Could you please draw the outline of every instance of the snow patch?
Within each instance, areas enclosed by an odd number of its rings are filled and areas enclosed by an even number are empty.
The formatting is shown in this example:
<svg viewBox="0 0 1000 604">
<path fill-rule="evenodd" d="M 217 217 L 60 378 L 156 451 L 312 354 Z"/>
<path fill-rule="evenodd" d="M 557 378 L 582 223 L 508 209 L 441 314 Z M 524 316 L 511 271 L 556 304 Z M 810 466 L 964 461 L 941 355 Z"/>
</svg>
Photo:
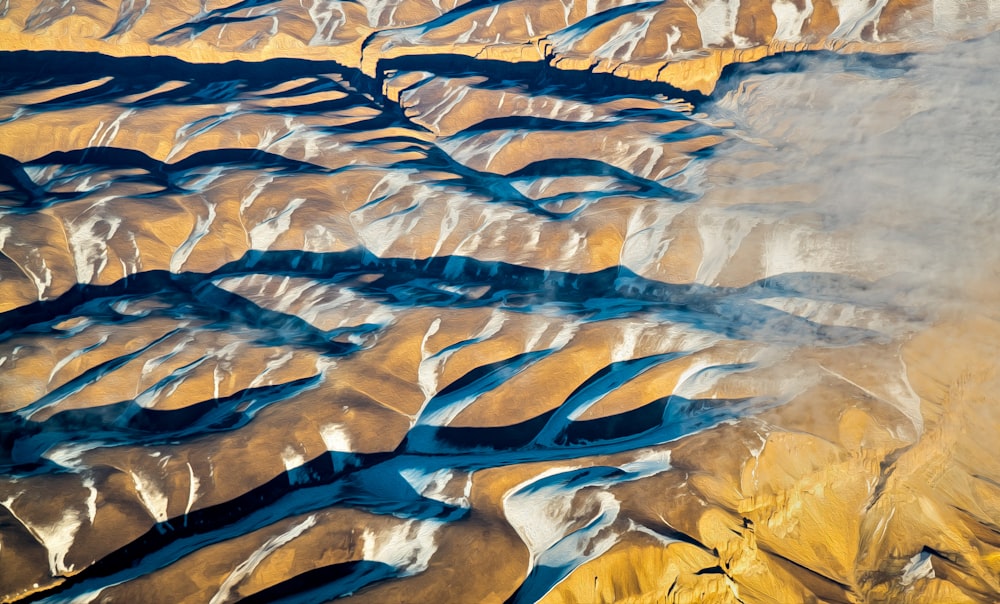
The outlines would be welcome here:
<svg viewBox="0 0 1000 604">
<path fill-rule="evenodd" d="M 122 222 L 122 218 L 114 216 L 104 216 L 97 212 L 90 213 L 86 218 L 81 218 L 86 212 L 66 223 L 65 227 L 68 234 L 69 246 L 73 254 L 77 283 L 88 284 L 104 270 L 108 262 L 108 242 L 116 233 Z M 94 203 L 88 210 L 102 207 L 104 203 L 113 198 L 107 197 Z"/>
<path fill-rule="evenodd" d="M 332 423 L 323 425 L 320 429 L 320 434 L 323 441 L 328 452 L 333 452 L 348 453 L 352 452 L 350 437 L 349 433 L 340 424 Z"/>
<path fill-rule="evenodd" d="M 210 604 L 221 604 L 230 600 L 234 588 L 251 575 L 262 562 L 275 551 L 300 536 L 309 529 L 316 525 L 316 515 L 311 515 L 303 521 L 293 526 L 285 532 L 269 539 L 242 562 L 228 575 L 214 596 L 210 599 Z"/>
<path fill-rule="evenodd" d="M 469 495 L 471 491 L 471 473 L 468 474 L 465 488 L 462 496 L 451 496 L 446 494 L 448 486 L 456 477 L 456 470 L 446 468 L 431 472 L 425 471 L 418 468 L 409 468 L 401 471 L 400 475 L 408 482 L 413 489 L 423 497 L 441 502 L 449 505 L 468 509 L 471 505 L 469 499 Z"/>
<path fill-rule="evenodd" d="M 170 261 L 170 271 L 173 273 L 180 273 L 184 265 L 198 242 L 209 233 L 210 228 L 217 216 L 215 204 L 205 201 L 208 212 L 206 217 L 200 215 L 197 217 L 195 226 L 188 237 L 175 251 L 172 255 Z"/>
<path fill-rule="evenodd" d="M 168 519 L 168 498 L 162 491 L 157 484 L 142 472 L 129 471 L 140 501 L 152 517 L 158 523 L 165 523 Z"/>
<path fill-rule="evenodd" d="M 80 513 L 74 509 L 64 510 L 61 517 L 54 522 L 47 524 L 34 523 L 20 516 L 14 509 L 14 503 L 18 496 L 12 496 L 0 502 L 14 518 L 18 520 L 47 552 L 49 569 L 52 576 L 62 576 L 73 571 L 75 565 L 67 565 L 65 559 L 74 542 L 74 538 L 82 523 Z"/>
<path fill-rule="evenodd" d="M 366 528 L 362 535 L 364 559 L 383 563 L 393 567 L 403 576 L 409 576 L 425 571 L 437 548 L 435 537 L 443 522 L 429 520 L 423 522 L 412 520 L 378 532 Z"/>
<path fill-rule="evenodd" d="M 279 236 L 288 231 L 292 215 L 306 200 L 305 198 L 293 198 L 283 210 L 265 220 L 253 228 L 249 233 L 252 249 L 264 251 L 269 250 Z"/>
<path fill-rule="evenodd" d="M 803 9 L 799 10 L 798 6 L 791 0 L 773 0 L 772 11 L 776 19 L 777 24 L 774 39 L 779 41 L 798 42 L 801 38 L 801 34 L 804 23 L 813 13 L 813 5 L 812 0 L 805 0 Z"/>
<path fill-rule="evenodd" d="M 921 551 L 912 557 L 903 569 L 903 573 L 900 579 L 901 585 L 908 586 L 921 579 L 929 579 L 935 577 L 935 573 L 932 563 L 931 554 L 925 551 Z"/>
</svg>

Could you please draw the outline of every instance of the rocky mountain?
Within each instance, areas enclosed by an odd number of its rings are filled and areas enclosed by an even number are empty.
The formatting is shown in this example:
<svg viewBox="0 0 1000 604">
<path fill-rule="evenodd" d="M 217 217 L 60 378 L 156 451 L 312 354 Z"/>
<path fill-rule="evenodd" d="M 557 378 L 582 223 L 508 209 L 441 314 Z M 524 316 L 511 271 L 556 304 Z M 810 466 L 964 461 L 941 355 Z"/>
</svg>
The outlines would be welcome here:
<svg viewBox="0 0 1000 604">
<path fill-rule="evenodd" d="M 996 102 L 1000 4 L 994 0 L 667 0 L 659 1 L 245 0 L 237 3 L 64 0 L 0 3 L 0 601 L 20 602 L 461 602 L 992 602 L 1000 598 L 1000 365 L 999 110 Z"/>
</svg>

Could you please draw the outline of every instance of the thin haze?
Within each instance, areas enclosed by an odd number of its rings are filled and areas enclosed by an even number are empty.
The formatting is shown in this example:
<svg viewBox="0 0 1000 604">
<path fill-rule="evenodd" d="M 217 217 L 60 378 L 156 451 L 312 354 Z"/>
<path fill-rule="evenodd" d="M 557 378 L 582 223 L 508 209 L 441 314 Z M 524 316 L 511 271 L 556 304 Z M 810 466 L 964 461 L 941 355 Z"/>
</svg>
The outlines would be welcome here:
<svg viewBox="0 0 1000 604">
<path fill-rule="evenodd" d="M 881 281 L 876 290 L 890 301 L 929 309 L 977 297 L 971 290 L 997 280 L 1000 255 L 997 234 L 1000 229 L 1000 111 L 995 78 L 990 77 L 994 58 L 1000 56 L 1000 35 L 994 34 L 983 39 L 952 45 L 939 51 L 871 65 L 866 59 L 813 56 L 795 59 L 799 68 L 793 73 L 757 74 L 741 79 L 708 112 L 732 120 L 744 140 L 721 153 L 747 166 L 770 163 L 770 171 L 743 169 L 733 179 L 709 181 L 735 206 L 746 192 L 798 188 L 802 199 L 784 203 L 764 203 L 756 208 L 778 222 L 806 222 L 814 231 L 816 247 L 826 240 L 847 240 L 846 251 L 829 270 Z"/>
</svg>

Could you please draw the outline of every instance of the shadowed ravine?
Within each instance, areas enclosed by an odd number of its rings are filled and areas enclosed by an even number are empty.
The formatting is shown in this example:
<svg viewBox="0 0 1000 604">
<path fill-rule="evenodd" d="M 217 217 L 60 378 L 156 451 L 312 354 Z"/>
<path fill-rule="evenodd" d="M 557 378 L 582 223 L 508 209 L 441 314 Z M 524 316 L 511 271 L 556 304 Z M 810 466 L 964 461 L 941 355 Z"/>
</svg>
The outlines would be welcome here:
<svg viewBox="0 0 1000 604">
<path fill-rule="evenodd" d="M 1000 598 L 1000 371 L 998 142 L 996 2 L 814 0 L 321 2 L 0 2 L 0 601 L 9 602 L 511 602 L 993 602 Z"/>
</svg>

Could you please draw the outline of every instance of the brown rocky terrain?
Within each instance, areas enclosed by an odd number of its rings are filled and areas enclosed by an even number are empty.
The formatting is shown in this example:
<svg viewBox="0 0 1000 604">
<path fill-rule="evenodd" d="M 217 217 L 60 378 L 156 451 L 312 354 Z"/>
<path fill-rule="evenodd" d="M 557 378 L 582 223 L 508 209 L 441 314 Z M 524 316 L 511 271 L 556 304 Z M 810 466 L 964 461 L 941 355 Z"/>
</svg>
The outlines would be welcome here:
<svg viewBox="0 0 1000 604">
<path fill-rule="evenodd" d="M 998 3 L 896 0 L 430 1 L 42 2 L 0 2 L 0 599 L 12 602 L 322 602 L 340 598 L 376 602 L 991 602 L 1000 600 L 1000 362 L 997 139 Z"/>
</svg>

